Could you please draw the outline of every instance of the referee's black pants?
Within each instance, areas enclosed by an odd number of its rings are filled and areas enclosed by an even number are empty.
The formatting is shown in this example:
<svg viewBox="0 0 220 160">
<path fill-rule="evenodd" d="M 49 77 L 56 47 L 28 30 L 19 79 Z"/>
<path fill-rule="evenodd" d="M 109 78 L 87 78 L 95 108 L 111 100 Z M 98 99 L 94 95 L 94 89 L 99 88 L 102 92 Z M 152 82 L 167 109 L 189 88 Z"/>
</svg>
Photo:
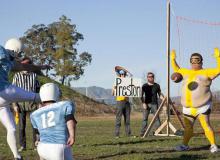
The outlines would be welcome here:
<svg viewBox="0 0 220 160">
<path fill-rule="evenodd" d="M 20 110 L 19 117 L 19 140 L 20 146 L 26 149 L 26 144 L 27 146 L 26 139 L 26 119 L 27 121 L 26 117 L 28 112 L 23 110 L 21 112 Z M 36 135 L 32 126 L 31 124 L 32 132 L 32 145 L 33 149 L 35 147 Z M 30 130 L 27 131 L 30 132 Z"/>
</svg>

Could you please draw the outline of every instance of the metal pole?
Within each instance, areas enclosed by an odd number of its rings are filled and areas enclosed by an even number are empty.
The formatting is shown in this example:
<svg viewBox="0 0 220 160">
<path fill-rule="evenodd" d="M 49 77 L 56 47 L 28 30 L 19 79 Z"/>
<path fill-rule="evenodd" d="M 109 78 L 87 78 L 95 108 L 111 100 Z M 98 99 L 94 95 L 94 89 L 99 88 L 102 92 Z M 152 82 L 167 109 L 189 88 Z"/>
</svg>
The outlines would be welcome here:
<svg viewBox="0 0 220 160">
<path fill-rule="evenodd" d="M 167 0 L 167 30 L 166 34 L 167 40 L 167 44 L 166 48 L 167 54 L 167 123 L 168 121 L 167 126 L 167 133 L 169 137 L 170 131 L 169 123 L 170 121 L 170 106 L 169 108 L 170 100 L 170 0 Z"/>
</svg>

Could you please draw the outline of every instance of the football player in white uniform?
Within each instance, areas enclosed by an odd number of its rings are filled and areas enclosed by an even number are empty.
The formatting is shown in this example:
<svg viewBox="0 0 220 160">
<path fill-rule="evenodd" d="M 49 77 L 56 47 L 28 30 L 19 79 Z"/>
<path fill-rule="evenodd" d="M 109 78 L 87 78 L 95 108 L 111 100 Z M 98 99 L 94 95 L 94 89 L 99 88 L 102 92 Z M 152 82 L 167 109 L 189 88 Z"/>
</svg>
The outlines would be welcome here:
<svg viewBox="0 0 220 160">
<path fill-rule="evenodd" d="M 39 71 L 42 69 L 50 69 L 50 66 L 47 65 L 39 66 L 28 64 L 22 64 L 18 61 L 15 60 L 20 52 L 22 51 L 22 44 L 20 40 L 14 38 L 8 40 L 5 45 L 5 48 L 1 46 L 0 47 L 0 122 L 3 124 L 7 131 L 7 141 L 10 148 L 14 156 L 15 160 L 20 160 L 22 159 L 18 152 L 16 145 L 16 135 L 15 133 L 16 129 L 15 125 L 14 118 L 9 108 L 10 104 L 14 102 L 34 101 L 39 102 L 40 98 L 38 94 L 26 91 L 22 89 L 11 84 L 8 79 L 8 75 L 11 70 L 18 71 L 26 70 L 29 71 Z"/>
</svg>

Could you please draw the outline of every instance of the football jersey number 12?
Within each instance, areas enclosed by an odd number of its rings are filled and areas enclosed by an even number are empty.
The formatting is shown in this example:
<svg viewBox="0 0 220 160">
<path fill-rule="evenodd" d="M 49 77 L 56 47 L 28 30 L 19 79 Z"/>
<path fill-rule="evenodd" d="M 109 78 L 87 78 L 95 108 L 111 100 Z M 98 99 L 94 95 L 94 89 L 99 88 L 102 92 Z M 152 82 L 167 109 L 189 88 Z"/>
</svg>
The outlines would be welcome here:
<svg viewBox="0 0 220 160">
<path fill-rule="evenodd" d="M 52 111 L 48 112 L 47 114 L 45 113 L 41 115 L 42 123 L 42 127 L 45 128 L 52 127 L 56 125 L 55 121 L 54 117 L 55 119 L 55 113 Z"/>
</svg>

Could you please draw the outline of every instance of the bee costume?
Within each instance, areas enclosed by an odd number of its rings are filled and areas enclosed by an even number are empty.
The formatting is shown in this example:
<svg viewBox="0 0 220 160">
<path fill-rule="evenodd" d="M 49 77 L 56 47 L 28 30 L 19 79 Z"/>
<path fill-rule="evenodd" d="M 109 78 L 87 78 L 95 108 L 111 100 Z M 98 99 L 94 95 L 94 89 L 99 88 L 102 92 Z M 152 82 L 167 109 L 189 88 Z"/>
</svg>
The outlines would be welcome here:
<svg viewBox="0 0 220 160">
<path fill-rule="evenodd" d="M 183 78 L 182 90 L 181 97 L 181 103 L 183 107 L 183 109 L 185 128 L 183 142 L 184 145 L 188 146 L 188 143 L 190 139 L 193 135 L 193 126 L 197 116 L 199 120 L 201 125 L 204 130 L 205 134 L 211 145 L 215 145 L 215 138 L 213 130 L 209 122 L 209 117 L 211 110 L 212 92 L 211 94 L 210 87 L 213 79 L 217 77 L 220 73 L 220 52 L 218 48 L 215 48 L 214 52 L 214 56 L 216 59 L 217 63 L 217 67 L 212 69 L 204 69 L 202 68 L 198 70 L 188 69 L 184 68 L 180 68 L 176 62 L 176 54 L 174 49 L 171 53 L 171 64 L 174 71 L 179 73 L 182 74 Z M 198 54 L 199 55 L 197 59 L 200 64 L 202 64 L 202 56 Z M 195 56 L 191 56 L 191 61 L 192 59 Z M 191 62 L 193 65 L 192 61 Z"/>
</svg>

